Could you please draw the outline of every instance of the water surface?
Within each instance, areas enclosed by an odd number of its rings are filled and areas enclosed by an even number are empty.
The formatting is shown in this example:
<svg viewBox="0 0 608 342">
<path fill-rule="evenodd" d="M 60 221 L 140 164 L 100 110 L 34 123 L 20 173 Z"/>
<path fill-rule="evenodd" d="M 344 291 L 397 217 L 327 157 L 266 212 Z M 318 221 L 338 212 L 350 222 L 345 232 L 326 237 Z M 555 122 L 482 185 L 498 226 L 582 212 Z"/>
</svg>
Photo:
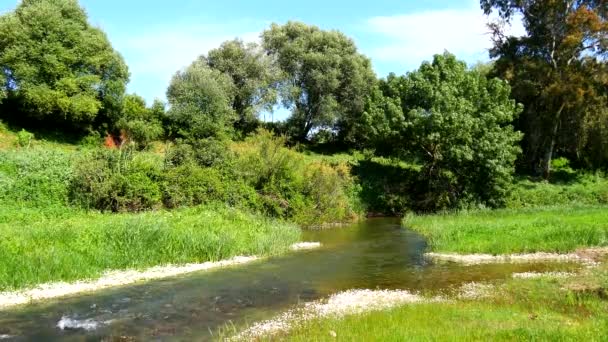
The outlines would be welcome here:
<svg viewBox="0 0 608 342">
<path fill-rule="evenodd" d="M 347 289 L 402 289 L 427 292 L 441 292 L 471 281 L 489 281 L 509 278 L 515 272 L 571 270 L 577 265 L 567 264 L 520 264 L 465 266 L 448 263 L 434 265 L 423 258 L 426 242 L 421 236 L 400 227 L 398 219 L 372 219 L 352 226 L 321 231 L 305 231 L 302 241 L 320 241 L 324 246 L 317 250 L 298 252 L 245 265 L 131 286 L 37 304 L 17 310 L 0 312 L 0 335 L 16 336 L 10 340 L 71 341 L 125 341 L 134 340 L 157 341 L 174 341 L 209 340 L 218 335 L 218 330 L 235 329 L 259 320 L 267 319 L 299 303 L 315 300 Z M 100 323 L 94 331 L 57 329 L 57 323 L 63 318 Z"/>
</svg>

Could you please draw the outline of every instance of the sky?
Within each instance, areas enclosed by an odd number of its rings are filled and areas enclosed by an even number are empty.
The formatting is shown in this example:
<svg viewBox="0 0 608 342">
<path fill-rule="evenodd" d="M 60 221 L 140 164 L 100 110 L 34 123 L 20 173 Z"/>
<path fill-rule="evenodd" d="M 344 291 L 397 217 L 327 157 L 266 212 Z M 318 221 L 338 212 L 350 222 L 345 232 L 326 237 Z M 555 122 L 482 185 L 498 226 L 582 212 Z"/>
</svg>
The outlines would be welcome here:
<svg viewBox="0 0 608 342">
<path fill-rule="evenodd" d="M 248 41 L 257 41 L 261 32 L 272 23 L 284 23 L 290 20 L 295 20 L 318 26 L 324 29 L 337 29 L 354 39 L 361 53 L 371 58 L 374 69 L 379 77 L 384 77 L 390 72 L 401 74 L 414 70 L 424 61 L 432 59 L 433 55 L 447 50 L 470 64 L 488 60 L 488 50 L 492 45 L 486 24 L 489 19 L 483 15 L 478 0 L 376 0 L 372 1 L 320 0 L 291 1 L 287 0 L 212 0 L 79 0 L 88 13 L 90 22 L 104 30 L 116 50 L 120 52 L 128 64 L 131 75 L 128 91 L 142 95 L 149 103 L 156 98 L 164 100 L 167 87 L 173 74 L 191 63 L 195 58 L 220 45 L 223 41 L 238 38 Z M 19 0 L 0 0 L 0 13 L 12 10 L 18 5 Z M 520 34 L 524 31 L 520 23 L 511 28 L 513 34 Z"/>
</svg>

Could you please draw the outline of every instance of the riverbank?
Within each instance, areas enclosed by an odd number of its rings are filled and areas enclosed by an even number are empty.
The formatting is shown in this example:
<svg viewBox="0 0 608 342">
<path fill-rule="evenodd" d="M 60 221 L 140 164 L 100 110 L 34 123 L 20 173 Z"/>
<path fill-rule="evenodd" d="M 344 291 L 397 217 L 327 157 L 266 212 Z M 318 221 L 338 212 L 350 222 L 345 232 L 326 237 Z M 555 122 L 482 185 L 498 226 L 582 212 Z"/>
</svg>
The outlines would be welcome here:
<svg viewBox="0 0 608 342">
<path fill-rule="evenodd" d="M 300 229 L 295 225 L 234 209 L 218 206 L 206 206 L 187 209 L 128 214 L 107 214 L 80 211 L 67 208 L 49 208 L 42 210 L 0 206 L 0 292 L 5 292 L 30 289 L 42 284 L 99 279 L 109 271 L 142 270 L 161 265 L 176 265 L 197 264 L 231 259 L 237 256 L 269 256 L 287 252 L 300 238 Z"/>
<path fill-rule="evenodd" d="M 377 340 L 381 341 L 476 340 L 508 341 L 521 340 L 550 340 L 601 341 L 608 332 L 608 303 L 599 291 L 607 291 L 597 284 L 607 281 L 605 270 L 568 278 L 551 277 L 530 279 L 514 279 L 502 284 L 489 284 L 483 295 L 465 296 L 446 301 L 413 303 L 390 309 L 340 317 L 327 317 L 306 322 L 280 337 L 284 340 L 297 341 L 336 341 Z"/>
<path fill-rule="evenodd" d="M 471 340 L 511 341 L 516 340 L 573 340 L 600 341 L 608 332 L 608 267 L 605 263 L 591 269 L 584 269 L 577 273 L 516 273 L 511 280 L 480 283 L 469 283 L 437 293 L 418 295 L 403 291 L 361 290 L 349 291 L 335 295 L 325 300 L 311 303 L 289 311 L 272 320 L 259 323 L 234 336 L 233 340 L 337 341 L 373 340 L 386 341 Z"/>
<path fill-rule="evenodd" d="M 419 300 L 375 310 L 373 306 L 341 315 L 318 315 L 299 324 L 289 325 L 289 329 L 279 329 L 278 336 L 281 340 L 298 341 L 340 341 L 363 340 L 399 341 L 436 340 L 576 340 L 597 341 L 608 334 L 608 248 L 603 247 L 608 241 L 608 209 L 600 207 L 573 208 L 561 207 L 512 210 L 484 211 L 428 216 L 412 216 L 404 218 L 403 225 L 424 235 L 430 242 L 430 252 L 425 255 L 434 261 L 457 262 L 467 267 L 484 263 L 529 262 L 533 261 L 580 262 L 587 266 L 576 272 L 514 273 L 511 279 L 482 283 L 467 284 L 457 289 L 445 289 L 441 293 L 427 294 L 439 301 Z M 278 338 L 275 333 L 264 335 L 260 340 Z"/>
<path fill-rule="evenodd" d="M 561 206 L 544 208 L 489 210 L 420 216 L 410 215 L 403 219 L 403 225 L 425 236 L 428 240 L 430 249 L 435 253 L 484 254 L 498 255 L 542 252 L 557 253 L 568 253 L 583 248 L 608 246 L 608 207 L 575 207 Z"/>
</svg>

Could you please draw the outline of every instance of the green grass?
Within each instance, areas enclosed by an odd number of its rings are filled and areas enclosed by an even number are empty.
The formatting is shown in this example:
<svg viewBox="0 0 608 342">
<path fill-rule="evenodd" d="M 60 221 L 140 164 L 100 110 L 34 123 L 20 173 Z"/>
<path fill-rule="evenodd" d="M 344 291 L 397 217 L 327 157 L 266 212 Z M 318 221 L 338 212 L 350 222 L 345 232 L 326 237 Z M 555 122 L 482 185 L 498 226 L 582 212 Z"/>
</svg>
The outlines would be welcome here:
<svg viewBox="0 0 608 342">
<path fill-rule="evenodd" d="M 99 277 L 105 270 L 139 269 L 157 265 L 191 263 L 220 260 L 239 255 L 271 255 L 285 252 L 291 244 L 299 239 L 300 231 L 296 226 L 220 206 L 201 207 L 182 210 L 151 212 L 135 214 L 104 214 L 72 210 L 61 206 L 40 210 L 2 206 L 0 212 L 0 291 L 20 289 L 47 282 L 68 281 Z"/>
<path fill-rule="evenodd" d="M 420 216 L 407 216 L 403 221 L 403 225 L 416 231 L 427 237 L 432 250 L 437 252 L 480 253 L 500 254 L 543 251 L 550 252 L 568 252 L 583 247 L 608 245 L 608 207 L 554 207 L 552 208 L 491 210 Z"/>
<path fill-rule="evenodd" d="M 494 297 L 466 301 L 458 300 L 441 303 L 413 304 L 390 310 L 330 319 L 314 320 L 296 328 L 283 338 L 292 341 L 527 341 L 531 340 L 544 341 L 605 341 L 608 333 L 608 301 L 597 293 L 597 287 L 590 286 L 588 276 L 592 278 L 605 291 L 608 280 L 605 265 L 603 271 L 573 279 L 551 280 L 546 279 L 524 280 L 513 280 L 499 286 Z M 588 287 L 579 287 L 575 290 L 571 289 L 573 283 L 584 280 Z"/>
<path fill-rule="evenodd" d="M 564 180 L 551 183 L 543 181 L 534 181 L 525 179 L 521 179 L 514 184 L 513 190 L 506 200 L 506 206 L 513 209 L 546 206 L 566 205 L 568 206 L 579 205 L 604 205 L 608 204 L 608 179 L 603 174 L 573 173 L 566 173 L 559 178 Z"/>
</svg>

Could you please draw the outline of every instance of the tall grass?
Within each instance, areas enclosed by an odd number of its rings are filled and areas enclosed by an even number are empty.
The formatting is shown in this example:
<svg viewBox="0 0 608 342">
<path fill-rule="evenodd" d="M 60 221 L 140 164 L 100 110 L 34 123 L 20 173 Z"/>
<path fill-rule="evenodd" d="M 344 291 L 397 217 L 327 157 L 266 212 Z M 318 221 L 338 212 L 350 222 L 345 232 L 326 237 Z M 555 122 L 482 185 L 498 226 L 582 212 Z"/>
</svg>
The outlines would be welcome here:
<svg viewBox="0 0 608 342">
<path fill-rule="evenodd" d="M 296 226 L 221 206 L 199 207 L 169 212 L 165 211 L 134 214 L 104 214 L 71 210 L 61 207 L 52 207 L 43 211 L 4 206 L 0 210 L 0 291 L 19 289 L 46 282 L 67 281 L 98 277 L 106 270 L 136 269 L 165 264 L 178 264 L 214 261 L 240 255 L 272 255 L 286 251 L 292 243 L 297 241 L 300 233 Z"/>
<path fill-rule="evenodd" d="M 411 215 L 404 218 L 403 225 L 416 231 L 427 237 L 432 250 L 443 252 L 472 253 L 486 253 L 497 254 L 544 251 L 549 252 L 567 252 L 583 247 L 608 245 L 608 207 L 564 207 L 550 208 L 489 210 L 421 216 Z"/>
</svg>

